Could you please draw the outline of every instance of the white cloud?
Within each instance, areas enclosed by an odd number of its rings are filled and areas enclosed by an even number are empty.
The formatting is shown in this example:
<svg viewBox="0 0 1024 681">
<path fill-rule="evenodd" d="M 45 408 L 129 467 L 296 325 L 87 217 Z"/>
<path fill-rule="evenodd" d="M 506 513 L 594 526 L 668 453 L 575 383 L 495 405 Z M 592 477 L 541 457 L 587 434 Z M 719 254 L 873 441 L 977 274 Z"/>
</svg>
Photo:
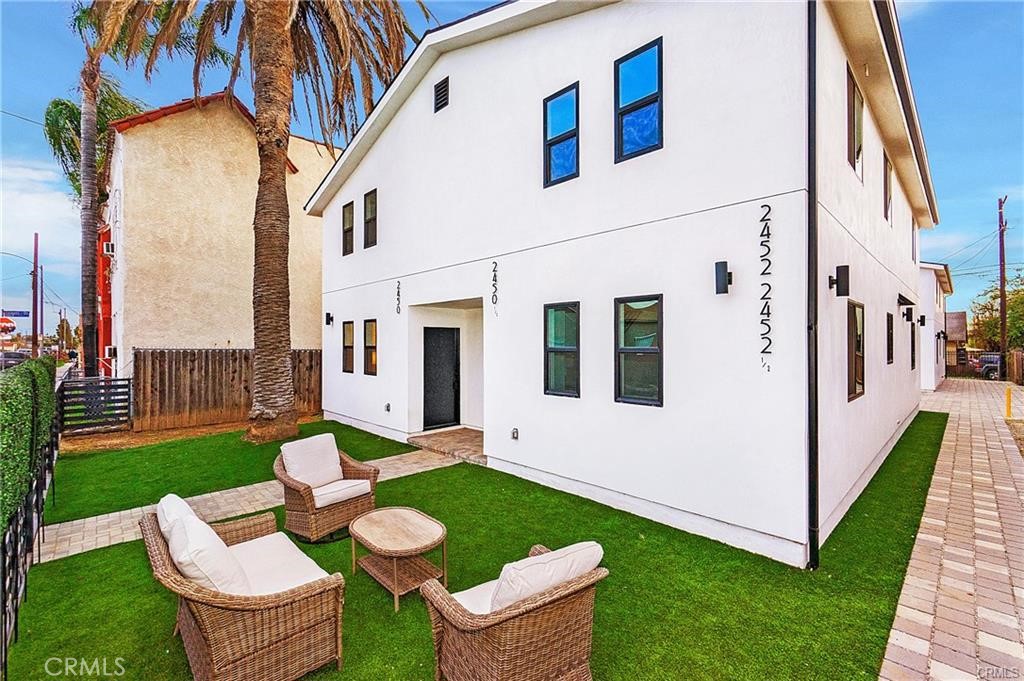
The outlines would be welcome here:
<svg viewBox="0 0 1024 681">
<path fill-rule="evenodd" d="M 3 158 L 0 162 L 0 250 L 31 258 L 33 246 L 33 233 L 39 232 L 41 260 L 47 268 L 71 274 L 80 267 L 80 227 L 78 210 L 56 162 Z"/>
<path fill-rule="evenodd" d="M 903 21 L 910 20 L 920 15 L 928 10 L 933 3 L 932 0 L 897 0 L 895 2 L 899 19 Z"/>
</svg>

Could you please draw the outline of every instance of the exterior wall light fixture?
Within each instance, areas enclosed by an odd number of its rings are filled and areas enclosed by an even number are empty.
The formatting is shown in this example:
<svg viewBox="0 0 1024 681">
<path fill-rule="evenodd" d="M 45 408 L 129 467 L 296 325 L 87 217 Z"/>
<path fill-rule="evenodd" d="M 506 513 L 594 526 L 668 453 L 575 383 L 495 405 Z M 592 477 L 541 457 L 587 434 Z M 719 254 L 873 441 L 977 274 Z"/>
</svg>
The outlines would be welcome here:
<svg viewBox="0 0 1024 681">
<path fill-rule="evenodd" d="M 829 275 L 829 289 L 835 288 L 837 297 L 849 297 L 850 274 L 848 265 L 840 265 L 836 267 L 834 276 Z"/>
</svg>

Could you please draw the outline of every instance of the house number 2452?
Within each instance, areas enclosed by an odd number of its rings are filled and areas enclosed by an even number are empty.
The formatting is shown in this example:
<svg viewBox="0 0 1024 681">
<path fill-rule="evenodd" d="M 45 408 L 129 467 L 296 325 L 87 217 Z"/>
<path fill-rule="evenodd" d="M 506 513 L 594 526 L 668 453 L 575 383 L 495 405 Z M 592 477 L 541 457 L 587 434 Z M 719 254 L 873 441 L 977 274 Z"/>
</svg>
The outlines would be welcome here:
<svg viewBox="0 0 1024 681">
<path fill-rule="evenodd" d="M 772 337 L 771 314 L 772 288 L 770 281 L 772 264 L 771 255 L 771 206 L 764 203 L 761 207 L 763 214 L 759 221 L 761 227 L 759 244 L 761 249 L 760 260 L 761 267 L 760 274 L 761 278 L 760 285 L 761 293 L 760 300 L 762 304 L 759 316 L 760 337 L 762 344 L 760 352 L 762 366 L 767 372 L 771 372 Z"/>
</svg>

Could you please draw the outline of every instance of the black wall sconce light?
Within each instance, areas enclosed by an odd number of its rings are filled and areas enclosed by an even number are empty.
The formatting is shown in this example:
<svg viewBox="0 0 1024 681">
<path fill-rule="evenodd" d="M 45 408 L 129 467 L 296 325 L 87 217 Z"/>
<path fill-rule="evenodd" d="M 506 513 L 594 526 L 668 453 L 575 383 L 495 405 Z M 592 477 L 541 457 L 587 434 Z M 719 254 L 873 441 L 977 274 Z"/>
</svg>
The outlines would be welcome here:
<svg viewBox="0 0 1024 681">
<path fill-rule="evenodd" d="M 330 326 L 333 324 L 334 318 L 332 313 L 328 312 L 326 313 L 325 314 L 325 325 Z"/>
<path fill-rule="evenodd" d="M 907 307 L 904 311 L 903 315 L 904 319 L 908 322 L 913 322 L 913 307 Z"/>
<path fill-rule="evenodd" d="M 728 270 L 728 261 L 717 261 L 715 265 L 716 294 L 729 294 L 729 286 L 733 284 L 733 276 L 732 272 Z"/>
<path fill-rule="evenodd" d="M 918 325 L 923 327 L 924 325 L 925 327 L 926 320 L 926 316 L 922 314 L 922 315 L 919 316 L 918 321 Z"/>
<path fill-rule="evenodd" d="M 849 297 L 849 288 L 850 278 L 848 265 L 840 265 L 836 267 L 835 276 L 829 276 L 829 289 L 835 288 L 837 297 Z"/>
<path fill-rule="evenodd" d="M 948 339 L 947 333 L 943 330 L 941 330 L 936 333 L 936 338 L 944 341 Z"/>
</svg>

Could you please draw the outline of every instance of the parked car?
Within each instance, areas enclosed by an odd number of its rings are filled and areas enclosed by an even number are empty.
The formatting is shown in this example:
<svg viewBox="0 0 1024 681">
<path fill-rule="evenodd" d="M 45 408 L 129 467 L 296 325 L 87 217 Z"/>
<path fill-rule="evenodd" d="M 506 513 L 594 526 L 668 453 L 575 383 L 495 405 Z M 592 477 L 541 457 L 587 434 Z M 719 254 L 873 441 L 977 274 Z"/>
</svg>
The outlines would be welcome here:
<svg viewBox="0 0 1024 681">
<path fill-rule="evenodd" d="M 1000 376 L 1001 362 L 1001 357 L 999 353 L 983 353 L 969 360 L 977 374 L 988 380 L 998 380 Z"/>
<path fill-rule="evenodd" d="M 27 360 L 29 357 L 21 352 L 13 351 L 5 351 L 0 354 L 0 370 L 15 366 Z"/>
</svg>

